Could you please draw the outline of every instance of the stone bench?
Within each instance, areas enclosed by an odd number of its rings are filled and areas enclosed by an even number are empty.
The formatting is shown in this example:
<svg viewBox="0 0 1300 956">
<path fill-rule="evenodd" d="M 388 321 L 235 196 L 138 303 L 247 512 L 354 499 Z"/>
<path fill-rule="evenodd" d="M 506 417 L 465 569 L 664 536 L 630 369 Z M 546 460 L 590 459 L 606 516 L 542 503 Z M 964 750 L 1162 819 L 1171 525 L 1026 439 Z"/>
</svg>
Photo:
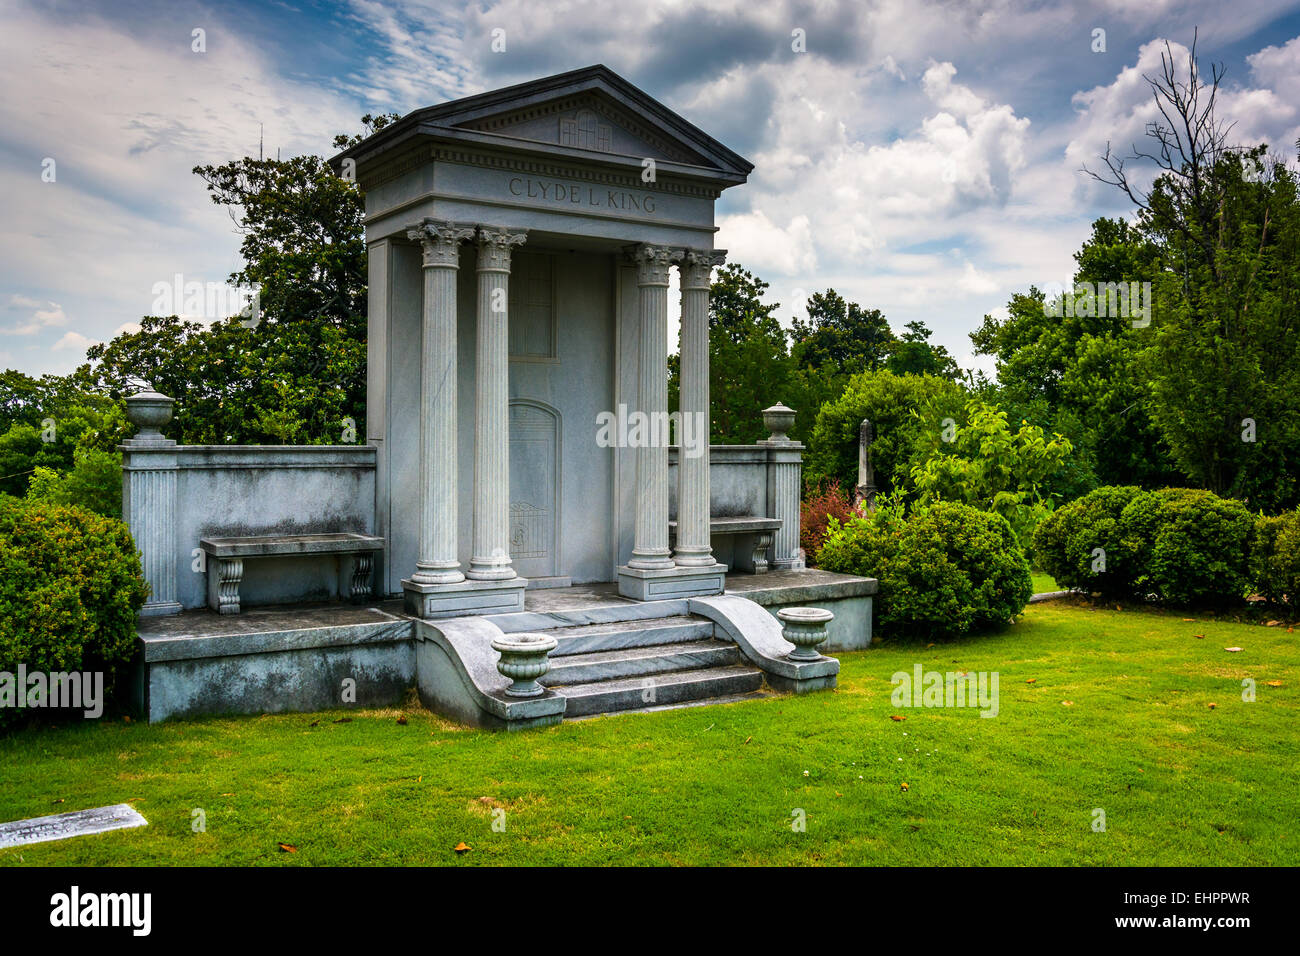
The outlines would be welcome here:
<svg viewBox="0 0 1300 956">
<path fill-rule="evenodd" d="M 736 539 L 734 543 L 735 565 L 741 570 L 756 574 L 766 573 L 769 569 L 769 555 L 775 531 L 781 527 L 781 520 L 755 516 L 736 516 L 732 517 L 711 517 L 710 522 L 710 536 L 732 536 Z M 669 521 L 670 538 L 675 540 L 677 521 Z"/>
<path fill-rule="evenodd" d="M 206 538 L 200 540 L 200 547 L 217 566 L 208 568 L 208 604 L 220 614 L 238 614 L 240 610 L 239 587 L 243 577 L 244 560 L 253 558 L 324 555 L 354 555 L 350 586 L 350 597 L 354 602 L 363 601 L 370 596 L 374 552 L 384 550 L 385 538 L 352 533 L 337 533 Z"/>
</svg>

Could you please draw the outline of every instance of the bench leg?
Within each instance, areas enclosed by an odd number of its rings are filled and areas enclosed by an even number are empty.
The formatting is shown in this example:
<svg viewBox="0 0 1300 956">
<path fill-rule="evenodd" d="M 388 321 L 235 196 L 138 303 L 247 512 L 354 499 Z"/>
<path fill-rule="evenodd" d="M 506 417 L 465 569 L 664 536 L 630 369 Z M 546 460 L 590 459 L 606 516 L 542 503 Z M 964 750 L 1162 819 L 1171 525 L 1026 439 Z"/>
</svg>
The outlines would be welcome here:
<svg viewBox="0 0 1300 956">
<path fill-rule="evenodd" d="M 218 604 L 217 611 L 221 614 L 240 614 L 239 586 L 242 580 L 243 570 L 243 560 L 238 558 L 218 559 Z"/>
<path fill-rule="evenodd" d="M 361 553 L 356 555 L 352 572 L 350 598 L 355 603 L 365 603 L 371 595 L 371 578 L 373 566 L 373 555 L 368 553 Z"/>
<path fill-rule="evenodd" d="M 773 532 L 763 532 L 756 535 L 752 558 L 753 574 L 766 574 L 769 570 L 768 555 L 774 537 Z"/>
</svg>

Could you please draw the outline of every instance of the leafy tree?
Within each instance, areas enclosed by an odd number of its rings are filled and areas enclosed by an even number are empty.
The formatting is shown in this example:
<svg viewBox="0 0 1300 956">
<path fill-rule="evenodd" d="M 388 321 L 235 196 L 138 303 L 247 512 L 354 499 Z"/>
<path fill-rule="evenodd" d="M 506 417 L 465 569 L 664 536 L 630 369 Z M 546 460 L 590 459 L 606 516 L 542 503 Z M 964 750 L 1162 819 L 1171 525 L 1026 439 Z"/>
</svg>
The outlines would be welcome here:
<svg viewBox="0 0 1300 956">
<path fill-rule="evenodd" d="M 1105 171 L 1093 176 L 1122 190 L 1138 210 L 1138 230 L 1156 251 L 1154 332 L 1138 361 L 1147 387 L 1144 406 L 1180 468 L 1194 481 L 1215 492 L 1244 497 L 1257 507 L 1278 508 L 1295 502 L 1299 493 L 1295 476 L 1300 453 L 1300 331 L 1294 318 L 1300 301 L 1300 219 L 1296 175 L 1281 162 L 1267 157 L 1267 146 L 1244 148 L 1228 144 L 1230 125 L 1215 113 L 1222 67 L 1212 67 L 1208 76 L 1197 67 L 1195 42 L 1183 74 L 1167 44 L 1159 76 L 1146 77 L 1161 117 L 1147 126 L 1148 148 L 1134 146 L 1132 159 L 1153 163 L 1160 171 L 1149 189 L 1139 187 L 1123 159 L 1104 154 Z"/>
<path fill-rule="evenodd" d="M 74 468 L 64 474 L 42 465 L 35 468 L 27 493 L 28 500 L 48 502 L 52 504 L 76 506 L 106 517 L 122 518 L 122 475 L 121 458 L 119 454 L 94 448 L 87 448 L 76 451 Z"/>
<path fill-rule="evenodd" d="M 910 463 L 925 432 L 937 432 L 944 417 L 959 417 L 965 398 L 960 386 L 950 380 L 927 375 L 897 375 L 885 369 L 858 373 L 851 377 L 840 396 L 820 408 L 811 431 L 804 463 L 805 483 L 815 486 L 829 480 L 837 480 L 842 487 L 851 489 L 857 485 L 859 432 L 861 420 L 868 419 L 873 423 L 874 437 L 871 452 L 876 484 L 881 494 L 911 493 Z M 916 414 L 925 411 L 926 417 Z"/>
<path fill-rule="evenodd" d="M 793 365 L 793 395 L 797 396 L 795 407 L 813 419 L 825 402 L 833 400 L 841 394 L 850 376 L 859 372 L 881 369 L 897 342 L 880 309 L 865 309 L 856 303 L 848 302 L 832 288 L 824 293 L 813 293 L 807 301 L 807 320 L 795 316 L 791 331 L 791 357 Z"/>
<path fill-rule="evenodd" d="M 140 331 L 124 334 L 87 352 L 92 364 L 77 370 L 86 386 L 119 394 L 140 378 L 177 400 L 172 437 L 188 443 L 339 443 L 350 421 L 356 435 L 364 435 L 365 398 L 366 270 L 362 196 L 355 184 L 336 175 L 322 156 L 300 156 L 281 161 L 244 158 L 221 165 L 195 167 L 214 203 L 227 207 L 243 237 L 241 248 L 244 265 L 229 278 L 233 284 L 259 286 L 260 312 L 253 321 L 235 315 L 207 326 L 173 316 L 143 318 Z M 367 134 L 388 125 L 394 114 L 362 119 Z M 336 137 L 339 148 L 360 141 L 360 135 Z"/>
<path fill-rule="evenodd" d="M 1023 421 L 1020 428 L 1013 432 L 1004 410 L 976 398 L 967 403 L 962 425 L 951 419 L 942 429 L 926 428 L 926 446 L 912 465 L 910 472 L 919 504 L 925 505 L 935 501 L 956 501 L 1002 515 L 1010 524 L 1022 546 L 1029 547 L 1033 530 L 1053 509 L 1049 482 L 1062 467 L 1073 449 L 1069 440 L 1057 434 L 1048 440 L 1042 429 Z M 918 416 L 935 417 L 922 411 Z"/>
<path fill-rule="evenodd" d="M 911 321 L 905 326 L 908 331 L 903 334 L 886 361 L 885 368 L 896 374 L 928 375 L 956 379 L 960 373 L 956 363 L 944 347 L 931 344 L 929 340 L 933 332 L 920 321 Z"/>
<path fill-rule="evenodd" d="M 720 268 L 711 286 L 709 323 L 711 431 L 710 442 L 717 444 L 751 444 L 768 436 L 762 422 L 762 409 L 789 397 L 783 394 L 790 386 L 790 363 L 785 332 L 774 314 L 780 304 L 765 304 L 760 299 L 769 285 L 734 262 Z M 679 354 L 669 360 L 670 411 L 679 408 Z"/>
</svg>

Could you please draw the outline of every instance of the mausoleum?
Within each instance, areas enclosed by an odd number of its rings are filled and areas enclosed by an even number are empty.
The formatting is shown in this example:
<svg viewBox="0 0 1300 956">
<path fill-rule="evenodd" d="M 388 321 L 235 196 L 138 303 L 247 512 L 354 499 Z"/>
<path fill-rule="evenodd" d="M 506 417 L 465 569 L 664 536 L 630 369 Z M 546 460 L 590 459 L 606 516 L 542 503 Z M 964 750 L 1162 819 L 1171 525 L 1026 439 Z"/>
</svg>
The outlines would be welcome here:
<svg viewBox="0 0 1300 956">
<path fill-rule="evenodd" d="M 785 435 L 796 414 L 774 397 L 764 416 L 771 437 L 753 446 L 709 446 L 709 295 L 712 270 L 726 259 L 714 245 L 716 200 L 747 180 L 752 164 L 606 68 L 595 66 L 415 111 L 333 158 L 334 169 L 363 189 L 369 262 L 368 379 L 364 443 L 338 446 L 179 446 L 162 436 L 171 400 L 148 392 L 128 402 L 142 432 L 124 446 L 124 507 L 154 592 L 140 625 L 139 704 L 151 719 L 204 712 L 292 710 L 390 701 L 414 685 L 428 706 L 476 724 L 519 727 L 598 712 L 833 687 L 839 662 L 816 651 L 869 644 L 874 581 L 808 570 L 798 544 L 802 446 Z M 668 416 L 669 290 L 674 271 L 680 291 L 680 409 Z"/>
</svg>

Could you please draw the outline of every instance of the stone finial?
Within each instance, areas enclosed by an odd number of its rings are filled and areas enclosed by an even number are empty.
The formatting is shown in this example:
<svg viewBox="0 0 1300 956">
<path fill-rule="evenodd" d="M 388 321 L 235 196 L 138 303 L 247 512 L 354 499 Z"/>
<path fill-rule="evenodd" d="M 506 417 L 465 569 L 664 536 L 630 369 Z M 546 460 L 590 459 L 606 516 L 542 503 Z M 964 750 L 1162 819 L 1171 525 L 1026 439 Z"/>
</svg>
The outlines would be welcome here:
<svg viewBox="0 0 1300 956">
<path fill-rule="evenodd" d="M 796 411 L 779 402 L 762 411 L 764 425 L 771 433 L 766 442 L 789 442 L 788 431 L 794 424 Z"/>
<path fill-rule="evenodd" d="M 791 661 L 813 661 L 822 658 L 815 648 L 828 639 L 827 626 L 835 617 L 831 611 L 819 608 L 807 607 L 781 608 L 776 614 L 783 624 L 782 636 L 796 648 L 785 656 Z"/>
<path fill-rule="evenodd" d="M 126 398 L 128 420 L 137 427 L 138 431 L 134 438 L 135 442 L 153 443 L 170 441 L 158 430 L 172 420 L 173 414 L 174 399 L 161 394 L 149 387 Z"/>
<path fill-rule="evenodd" d="M 536 681 L 549 671 L 549 653 L 559 645 L 555 638 L 539 634 L 518 633 L 505 635 L 492 641 L 491 646 L 501 655 L 496 666 L 500 673 L 513 682 L 504 692 L 510 697 L 539 697 L 546 689 Z"/>
</svg>

